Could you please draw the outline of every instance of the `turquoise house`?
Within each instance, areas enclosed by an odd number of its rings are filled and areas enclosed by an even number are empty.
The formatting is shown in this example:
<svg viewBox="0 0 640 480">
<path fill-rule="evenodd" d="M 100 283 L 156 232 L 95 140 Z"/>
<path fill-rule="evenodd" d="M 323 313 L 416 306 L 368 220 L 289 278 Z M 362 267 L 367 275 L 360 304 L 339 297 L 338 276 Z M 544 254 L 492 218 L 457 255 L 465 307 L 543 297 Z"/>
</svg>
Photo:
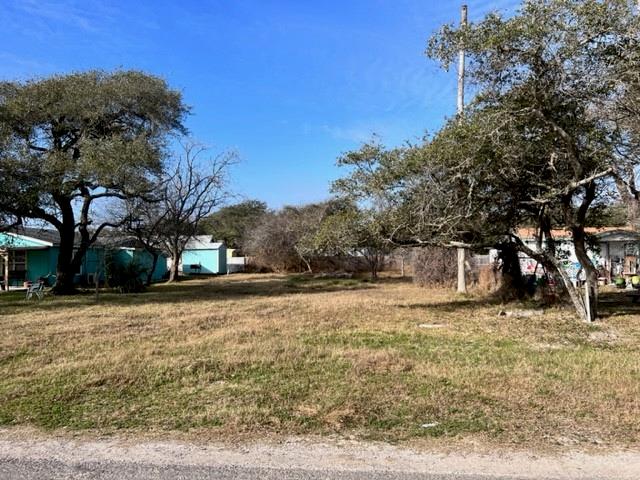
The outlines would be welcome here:
<svg viewBox="0 0 640 480">
<path fill-rule="evenodd" d="M 146 280 L 147 272 L 151 269 L 153 261 L 152 255 L 148 252 L 140 247 L 134 246 L 122 246 L 115 248 L 111 248 L 107 250 L 107 256 L 111 256 L 115 263 L 122 266 L 134 263 L 146 271 L 141 276 L 141 280 Z M 155 268 L 152 275 L 152 281 L 155 282 L 165 279 L 168 271 L 167 264 L 167 256 L 163 254 L 159 254 Z"/>
<path fill-rule="evenodd" d="M 59 253 L 59 235 L 57 231 L 51 230 L 25 227 L 11 232 L 0 232 L 0 280 L 3 286 L 18 287 L 22 286 L 27 282 L 36 282 L 43 278 L 49 285 L 55 282 L 56 267 Z M 105 263 L 108 254 L 114 254 L 118 264 L 125 265 L 135 259 L 142 266 L 151 266 L 151 254 L 138 247 L 130 247 L 119 245 L 111 246 L 103 242 L 95 244 L 88 250 L 76 274 L 75 281 L 79 284 L 94 285 L 98 275 L 100 281 L 104 281 Z M 153 275 L 153 280 L 161 280 L 167 272 L 166 257 L 161 255 Z"/>
<path fill-rule="evenodd" d="M 213 241 L 211 236 L 205 235 L 199 235 L 191 239 L 187 244 L 181 258 L 182 272 L 186 275 L 194 275 L 203 274 L 208 275 L 223 274 L 227 274 L 227 249 L 224 243 Z"/>
</svg>

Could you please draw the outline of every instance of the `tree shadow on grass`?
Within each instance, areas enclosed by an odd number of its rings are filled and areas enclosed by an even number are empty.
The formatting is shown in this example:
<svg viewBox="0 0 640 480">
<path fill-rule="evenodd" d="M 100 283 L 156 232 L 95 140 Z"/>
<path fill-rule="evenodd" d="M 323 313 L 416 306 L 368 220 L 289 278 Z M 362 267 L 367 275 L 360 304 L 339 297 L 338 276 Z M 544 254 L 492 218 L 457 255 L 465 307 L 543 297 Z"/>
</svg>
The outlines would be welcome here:
<svg viewBox="0 0 640 480">
<path fill-rule="evenodd" d="M 452 313 L 461 310 L 465 310 L 471 308 L 481 308 L 489 306 L 497 306 L 502 304 L 499 300 L 491 297 L 485 297 L 481 298 L 464 298 L 441 302 L 424 302 L 405 305 L 397 305 L 401 308 L 420 310 L 433 310 L 448 313 Z"/>
<path fill-rule="evenodd" d="M 568 299 L 562 299 L 551 305 L 532 299 L 506 302 L 499 297 L 488 295 L 484 297 L 454 299 L 449 301 L 416 303 L 407 305 L 399 305 L 400 308 L 416 309 L 418 310 L 425 309 L 449 313 L 453 313 L 460 310 L 478 308 L 494 307 L 506 310 L 531 309 L 543 309 L 551 307 L 563 307 L 572 312 L 572 306 Z M 602 292 L 599 297 L 598 314 L 600 318 L 604 318 L 621 315 L 640 315 L 640 291 L 614 291 Z"/>
<path fill-rule="evenodd" d="M 26 301 L 23 295 L 7 294 L 7 298 L 0 296 L 0 316 L 21 313 L 27 311 L 53 311 L 58 309 L 90 306 L 97 305 L 132 306 L 140 304 L 178 304 L 205 301 L 219 301 L 248 299 L 258 297 L 275 297 L 296 294 L 310 294 L 372 289 L 374 284 L 360 279 L 314 278 L 301 278 L 294 276 L 281 276 L 264 274 L 264 276 L 253 276 L 249 278 L 227 277 L 216 279 L 209 277 L 185 280 L 179 282 L 154 285 L 145 292 L 134 294 L 121 294 L 110 291 L 102 291 L 96 303 L 95 292 L 88 290 L 73 296 L 65 297 L 46 296 L 42 301 Z"/>
</svg>

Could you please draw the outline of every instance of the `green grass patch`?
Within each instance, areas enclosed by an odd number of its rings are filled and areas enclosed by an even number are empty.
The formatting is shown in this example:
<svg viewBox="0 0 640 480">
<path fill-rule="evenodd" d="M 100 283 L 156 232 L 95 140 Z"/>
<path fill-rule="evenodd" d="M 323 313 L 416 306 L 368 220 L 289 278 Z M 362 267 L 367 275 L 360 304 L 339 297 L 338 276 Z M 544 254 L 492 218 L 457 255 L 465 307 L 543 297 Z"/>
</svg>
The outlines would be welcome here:
<svg viewBox="0 0 640 480">
<path fill-rule="evenodd" d="M 196 436 L 202 432 L 223 437 L 305 434 L 346 434 L 398 443 L 418 439 L 447 443 L 481 437 L 487 444 L 554 445 L 558 438 L 570 438 L 579 444 L 637 445 L 639 434 L 640 363 L 640 315 L 632 309 L 591 326 L 582 325 L 563 309 L 552 309 L 540 317 L 521 319 L 497 315 L 501 307 L 472 294 L 462 298 L 443 290 L 430 290 L 393 280 L 370 283 L 349 279 L 315 279 L 307 276 L 237 275 L 153 287 L 148 293 L 132 295 L 102 294 L 97 302 L 92 294 L 67 298 L 49 297 L 41 302 L 25 302 L 12 293 L 0 298 L 0 425 L 29 425 L 47 429 L 110 432 L 179 431 Z"/>
</svg>

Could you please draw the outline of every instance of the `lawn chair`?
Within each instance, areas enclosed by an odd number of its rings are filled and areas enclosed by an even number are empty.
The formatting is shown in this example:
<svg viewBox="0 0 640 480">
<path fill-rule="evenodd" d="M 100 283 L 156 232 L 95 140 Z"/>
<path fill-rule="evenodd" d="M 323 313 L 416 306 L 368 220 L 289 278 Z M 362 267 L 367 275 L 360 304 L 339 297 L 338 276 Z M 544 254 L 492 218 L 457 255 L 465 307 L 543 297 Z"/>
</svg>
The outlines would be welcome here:
<svg viewBox="0 0 640 480">
<path fill-rule="evenodd" d="M 42 300 L 44 296 L 44 282 L 39 282 L 34 284 L 29 285 L 27 291 L 26 295 L 26 299 L 29 300 L 35 297 L 39 300 Z"/>
</svg>

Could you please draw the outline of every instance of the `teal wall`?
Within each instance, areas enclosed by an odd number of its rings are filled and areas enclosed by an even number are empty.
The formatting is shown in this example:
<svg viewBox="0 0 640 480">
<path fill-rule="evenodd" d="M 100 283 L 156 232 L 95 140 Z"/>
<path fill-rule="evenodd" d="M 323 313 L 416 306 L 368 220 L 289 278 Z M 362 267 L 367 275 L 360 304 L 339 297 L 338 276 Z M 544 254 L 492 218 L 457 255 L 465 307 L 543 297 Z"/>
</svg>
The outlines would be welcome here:
<svg viewBox="0 0 640 480">
<path fill-rule="evenodd" d="M 82 265 L 80 276 L 85 278 L 89 274 L 95 274 L 100 271 L 100 277 L 102 281 L 104 276 L 105 262 L 104 264 L 105 259 L 104 254 L 105 256 L 104 248 L 100 247 L 95 248 L 90 248 L 87 252 L 83 260 Z"/>
<path fill-rule="evenodd" d="M 134 261 L 138 263 L 146 271 L 140 276 L 142 280 L 146 280 L 146 276 L 148 271 L 151 267 L 153 260 L 152 255 L 143 249 L 120 249 L 111 253 L 116 263 L 121 266 L 125 266 Z M 152 281 L 158 281 L 163 280 L 168 270 L 167 267 L 167 258 L 160 254 L 152 276 Z"/>
<path fill-rule="evenodd" d="M 53 253 L 51 248 L 44 250 L 27 250 L 27 280 L 33 282 L 38 281 L 41 277 L 45 277 L 50 274 L 55 275 L 56 269 L 57 251 Z"/>
<path fill-rule="evenodd" d="M 51 247 L 40 250 L 26 250 L 26 281 L 37 282 L 41 277 L 45 277 L 51 274 L 55 275 L 56 270 L 57 250 L 55 252 Z M 22 286 L 22 281 L 17 279 L 13 279 L 9 282 L 11 286 Z M 20 250 L 19 247 L 14 250 Z M 0 276 L 3 274 L 0 271 Z"/>
<path fill-rule="evenodd" d="M 198 274 L 197 270 L 192 271 L 189 265 L 196 264 L 202 265 L 199 273 L 204 274 L 226 274 L 227 270 L 226 261 L 226 247 L 223 246 L 217 249 L 199 250 L 185 250 L 182 255 L 182 266 L 184 274 Z"/>
<path fill-rule="evenodd" d="M 16 250 L 26 249 L 26 280 L 33 282 L 49 275 L 55 275 L 59 250 L 57 246 L 45 247 L 40 243 L 32 241 L 27 238 L 0 233 L 0 247 Z M 81 268 L 75 279 L 79 283 L 86 282 L 89 275 L 94 275 L 100 271 L 100 281 L 104 281 L 105 259 L 105 250 L 102 246 L 89 249 L 83 260 Z M 118 249 L 112 252 L 117 262 L 121 265 L 127 264 L 134 260 L 147 269 L 151 267 L 152 255 L 141 249 Z M 162 280 L 167 272 L 167 258 L 161 255 L 158 261 L 152 277 L 154 281 Z M 20 280 L 10 282 L 14 286 L 19 286 Z M 146 281 L 146 272 L 143 277 Z"/>
<path fill-rule="evenodd" d="M 159 255 L 156 266 L 153 272 L 152 279 L 154 281 L 159 281 L 164 279 L 167 272 L 168 272 L 167 263 L 167 258 L 163 255 Z M 153 260 L 153 258 L 151 254 L 144 250 L 136 250 L 134 253 L 134 258 L 142 265 L 146 268 L 150 270 Z"/>
</svg>

